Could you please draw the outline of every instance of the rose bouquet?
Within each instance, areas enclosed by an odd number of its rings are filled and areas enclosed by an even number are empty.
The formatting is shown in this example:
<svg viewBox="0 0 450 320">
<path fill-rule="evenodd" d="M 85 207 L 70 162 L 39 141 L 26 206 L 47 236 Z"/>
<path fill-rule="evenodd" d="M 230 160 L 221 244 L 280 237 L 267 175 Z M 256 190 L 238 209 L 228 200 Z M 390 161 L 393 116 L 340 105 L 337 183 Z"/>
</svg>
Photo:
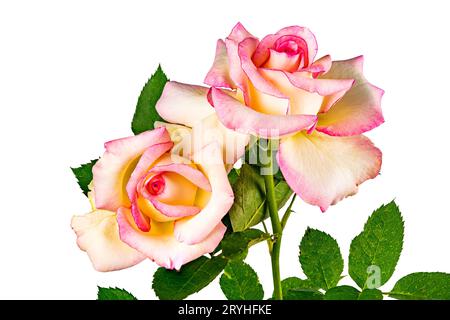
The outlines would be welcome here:
<svg viewBox="0 0 450 320">
<path fill-rule="evenodd" d="M 274 299 L 382 299 L 384 295 L 400 299 L 450 299 L 450 275 L 443 273 L 413 273 L 399 280 L 392 290 L 382 292 L 379 288 L 392 276 L 402 248 L 404 225 L 398 206 L 393 202 L 382 206 L 371 215 L 361 233 L 352 240 L 348 262 L 349 274 L 359 288 L 337 284 L 342 277 L 344 262 L 337 243 L 329 234 L 308 228 L 301 242 L 299 260 L 306 279 L 295 277 L 280 279 L 280 253 L 284 229 L 291 214 L 296 197 L 324 212 L 332 205 L 356 193 L 360 184 L 379 175 L 383 153 L 363 134 L 382 124 L 381 100 L 384 92 L 363 77 L 363 56 L 334 62 L 329 55 L 318 58 L 316 37 L 306 28 L 295 26 L 284 28 L 259 40 L 238 23 L 227 38 L 217 41 L 215 58 L 202 86 L 169 81 L 160 67 L 145 85 L 139 98 L 132 124 L 133 136 L 107 142 L 102 157 L 73 170 L 83 191 L 90 201 L 92 209 L 89 214 L 73 217 L 71 225 L 76 234 L 78 247 L 87 253 L 95 269 L 104 272 L 128 268 L 148 258 L 160 266 L 154 275 L 153 288 L 160 299 L 183 299 L 205 287 L 219 275 L 221 288 L 228 299 L 264 299 L 264 292 L 255 271 L 244 261 L 250 246 L 267 241 L 271 261 Z M 99 287 L 99 299 L 125 299 L 134 297 L 123 289 Z"/>
</svg>

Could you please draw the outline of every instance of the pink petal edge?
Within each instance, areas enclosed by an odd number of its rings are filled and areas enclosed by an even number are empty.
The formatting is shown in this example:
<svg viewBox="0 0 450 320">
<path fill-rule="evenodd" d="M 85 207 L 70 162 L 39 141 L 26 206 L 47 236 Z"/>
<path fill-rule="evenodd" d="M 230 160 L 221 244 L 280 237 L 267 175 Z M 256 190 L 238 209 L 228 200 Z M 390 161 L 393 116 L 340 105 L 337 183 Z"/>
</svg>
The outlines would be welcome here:
<svg viewBox="0 0 450 320">
<path fill-rule="evenodd" d="M 202 172 L 196 169 L 189 165 L 180 163 L 172 163 L 174 164 L 156 166 L 151 169 L 150 172 L 158 173 L 165 172 L 173 172 L 178 174 L 182 176 L 197 186 L 207 191 L 211 192 L 211 187 L 209 182 Z"/>
<path fill-rule="evenodd" d="M 93 167 L 93 183 L 94 187 L 95 201 L 97 208 L 115 211 L 121 206 L 126 205 L 130 205 L 130 200 L 127 195 L 123 192 L 125 181 L 123 181 L 123 174 L 132 161 L 139 158 L 144 152 L 148 148 L 153 145 L 170 141 L 170 136 L 165 128 L 157 128 L 157 129 L 146 131 L 138 135 L 119 139 L 105 143 L 105 147 L 106 151 L 103 155 Z"/>
<path fill-rule="evenodd" d="M 211 88 L 211 93 L 210 98 L 215 108 L 220 121 L 228 128 L 246 134 L 252 134 L 267 138 L 275 138 L 295 132 L 307 129 L 316 123 L 318 117 L 314 115 L 271 115 L 260 113 L 242 104 L 237 100 L 224 93 L 220 90 L 215 88 Z"/>
</svg>

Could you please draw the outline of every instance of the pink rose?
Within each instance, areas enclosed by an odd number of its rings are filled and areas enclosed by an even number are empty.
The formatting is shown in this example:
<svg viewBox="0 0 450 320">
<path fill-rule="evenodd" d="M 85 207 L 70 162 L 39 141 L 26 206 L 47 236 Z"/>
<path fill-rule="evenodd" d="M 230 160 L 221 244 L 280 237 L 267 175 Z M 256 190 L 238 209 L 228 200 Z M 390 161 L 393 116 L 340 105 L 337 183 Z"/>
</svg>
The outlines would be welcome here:
<svg viewBox="0 0 450 320">
<path fill-rule="evenodd" d="M 158 128 L 137 135 L 105 143 L 105 153 L 93 168 L 92 212 L 83 216 L 73 216 L 72 227 L 76 233 L 78 246 L 88 254 L 95 268 L 100 271 L 118 270 L 132 266 L 147 258 L 168 269 L 179 269 L 184 264 L 214 250 L 222 238 L 226 229 L 221 220 L 233 203 L 233 193 L 229 183 L 224 163 L 224 145 L 217 141 L 204 141 L 195 148 L 192 139 L 195 129 L 182 126 L 160 123 Z M 197 104 L 196 114 L 198 121 L 205 120 L 209 116 L 199 111 L 203 106 Z M 168 83 L 161 101 L 173 100 L 166 92 L 177 83 Z M 224 128 L 218 132 L 229 131 L 228 135 L 239 140 L 248 138 Z M 202 92 L 205 110 L 213 108 L 207 104 L 206 92 Z M 240 150 L 238 157 L 244 151 Z"/>
<path fill-rule="evenodd" d="M 356 193 L 359 184 L 378 175 L 381 164 L 382 153 L 362 134 L 382 124 L 383 118 L 380 105 L 383 91 L 369 83 L 363 75 L 363 57 L 340 61 L 332 61 L 328 55 L 316 60 L 317 44 L 314 35 L 306 28 L 295 26 L 284 28 L 259 40 L 238 23 L 225 40 L 218 40 L 215 59 L 212 67 L 205 79 L 205 83 L 213 87 L 210 92 L 209 99 L 222 123 L 228 128 L 264 137 L 280 138 L 280 145 L 277 157 L 282 173 L 291 187 L 302 199 L 311 204 L 320 206 L 323 211 L 345 197 Z"/>
</svg>

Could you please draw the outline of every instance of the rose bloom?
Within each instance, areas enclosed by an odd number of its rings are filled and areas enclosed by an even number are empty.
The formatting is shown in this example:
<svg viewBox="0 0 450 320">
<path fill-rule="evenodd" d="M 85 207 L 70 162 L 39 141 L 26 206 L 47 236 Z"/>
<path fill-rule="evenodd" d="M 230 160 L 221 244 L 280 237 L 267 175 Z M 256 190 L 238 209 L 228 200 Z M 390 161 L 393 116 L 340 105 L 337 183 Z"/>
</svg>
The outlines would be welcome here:
<svg viewBox="0 0 450 320">
<path fill-rule="evenodd" d="M 196 116 L 196 125 L 187 118 L 179 122 L 191 127 L 186 127 L 179 125 L 158 123 L 158 128 L 138 135 L 107 142 L 104 154 L 93 168 L 93 180 L 89 196 L 92 204 L 92 212 L 82 216 L 74 216 L 71 225 L 77 236 L 77 243 L 81 250 L 86 251 L 97 271 L 111 271 L 130 267 L 147 258 L 168 269 L 179 269 L 184 264 L 214 250 L 222 239 L 226 228 L 221 220 L 233 204 L 234 196 L 228 180 L 225 164 L 231 166 L 243 153 L 249 136 L 236 133 L 223 127 L 217 119 L 213 109 L 206 100 L 206 91 L 197 92 L 203 97 L 203 103 L 198 104 L 191 110 L 191 114 Z M 177 98 L 167 94 L 176 83 L 168 83 L 161 99 L 162 109 L 168 108 L 173 111 L 181 109 L 179 105 L 169 107 L 170 103 L 177 103 Z M 195 135 L 199 132 L 208 138 L 194 140 Z M 240 149 L 226 150 L 227 146 L 240 145 Z M 232 155 L 228 157 L 229 162 L 224 162 L 227 154 Z"/>
<path fill-rule="evenodd" d="M 284 28 L 259 40 L 238 23 L 225 40 L 218 40 L 214 62 L 204 82 L 213 87 L 208 96 L 222 124 L 231 129 L 267 138 L 279 138 L 278 164 L 288 184 L 304 201 L 318 206 L 324 211 L 331 205 L 356 192 L 359 184 L 378 175 L 381 167 L 382 154 L 363 133 L 384 123 L 380 105 L 383 91 L 368 82 L 363 75 L 363 56 L 343 61 L 333 61 L 329 55 L 316 59 L 317 43 L 313 34 L 306 28 L 295 26 Z"/>
</svg>

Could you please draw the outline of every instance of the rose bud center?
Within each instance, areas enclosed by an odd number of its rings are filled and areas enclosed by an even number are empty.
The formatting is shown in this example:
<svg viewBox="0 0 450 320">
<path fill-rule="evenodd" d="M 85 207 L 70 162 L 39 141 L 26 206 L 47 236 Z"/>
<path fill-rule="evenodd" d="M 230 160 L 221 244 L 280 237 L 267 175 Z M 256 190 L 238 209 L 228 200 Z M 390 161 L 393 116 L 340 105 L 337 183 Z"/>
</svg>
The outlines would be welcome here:
<svg viewBox="0 0 450 320">
<path fill-rule="evenodd" d="M 290 40 L 291 41 L 286 41 L 280 44 L 276 47 L 276 51 L 286 53 L 290 55 L 294 55 L 298 53 L 299 49 L 299 48 L 298 44 L 294 41 Z"/>
<path fill-rule="evenodd" d="M 152 195 L 156 195 L 155 196 L 160 194 L 164 191 L 165 185 L 165 181 L 161 174 L 157 175 L 156 175 L 150 179 L 147 183 L 145 187 L 148 192 Z"/>
</svg>

